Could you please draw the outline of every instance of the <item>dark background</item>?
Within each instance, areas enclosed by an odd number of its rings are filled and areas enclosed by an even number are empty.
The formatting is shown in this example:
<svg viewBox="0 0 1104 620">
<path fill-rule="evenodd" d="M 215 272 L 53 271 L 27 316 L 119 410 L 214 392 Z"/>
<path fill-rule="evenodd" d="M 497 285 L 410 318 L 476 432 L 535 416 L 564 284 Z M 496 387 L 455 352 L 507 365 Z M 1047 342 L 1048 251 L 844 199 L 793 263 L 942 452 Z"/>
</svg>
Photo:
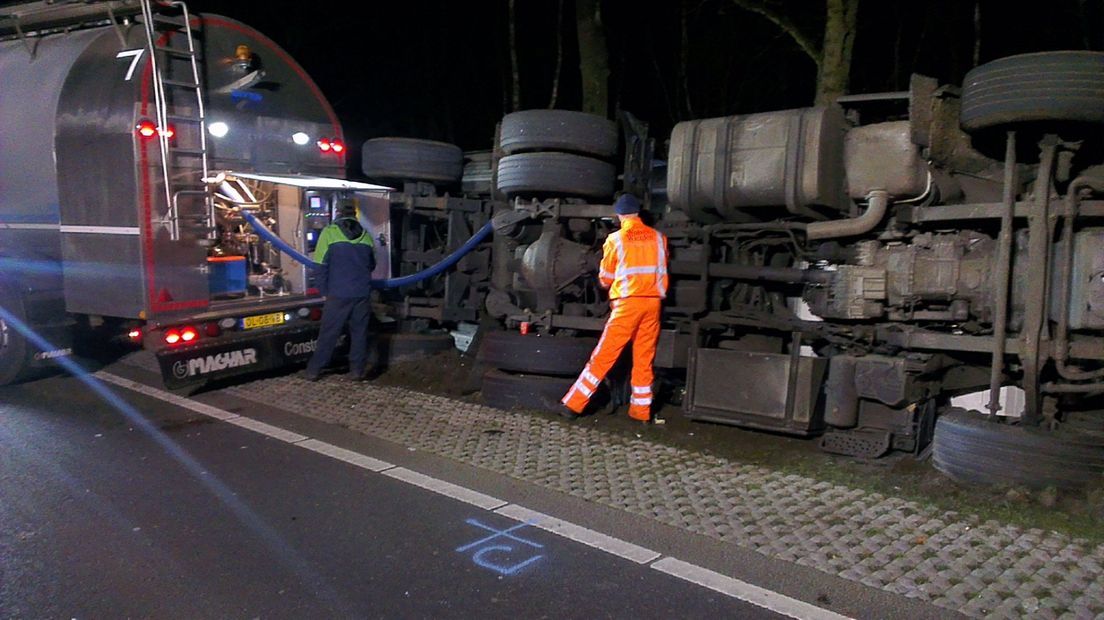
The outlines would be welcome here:
<svg viewBox="0 0 1104 620">
<path fill-rule="evenodd" d="M 291 3 L 196 0 L 188 4 L 194 12 L 212 12 L 238 19 L 268 35 L 297 59 L 331 100 L 353 146 L 371 137 L 398 136 L 449 141 L 467 150 L 490 149 L 496 122 L 510 109 L 507 0 Z M 725 0 L 658 1 L 605 1 L 602 9 L 611 65 L 611 111 L 620 106 L 651 124 L 653 134 L 663 141 L 676 121 L 811 105 L 815 83 L 815 66 L 776 25 Z M 909 73 L 918 72 L 957 85 L 972 65 L 975 41 L 974 0 L 863 0 L 859 10 L 852 73 L 852 94 L 907 89 Z M 1101 49 L 1104 36 L 1104 0 L 1056 0 L 1025 2 L 980 0 L 980 62 L 1012 54 L 1061 49 Z M 516 37 L 519 59 L 522 109 L 548 107 L 556 54 L 557 0 L 516 0 Z M 581 102 L 573 0 L 563 0 L 563 60 L 557 109 L 579 109 Z M 823 0 L 779 2 L 815 38 L 823 31 Z M 680 45 L 680 14 L 687 10 L 687 78 L 691 111 L 676 93 Z"/>
<path fill-rule="evenodd" d="M 496 123 L 511 109 L 507 0 L 364 2 L 248 2 L 237 0 L 192 0 L 189 9 L 232 17 L 265 33 L 298 60 L 334 105 L 354 154 L 361 142 L 372 137 L 397 136 L 448 141 L 470 151 L 491 148 Z M 776 25 L 728 0 L 603 1 L 602 12 L 610 58 L 610 110 L 626 109 L 651 125 L 651 133 L 662 143 L 679 120 L 809 106 L 814 98 L 815 64 Z M 906 90 L 911 72 L 925 74 L 956 85 L 973 65 L 975 41 L 980 42 L 980 63 L 1013 54 L 1062 49 L 1104 49 L 1104 0 L 1049 0 L 1045 2 L 1011 2 L 1007 0 L 861 0 L 852 66 L 851 93 Z M 548 108 L 557 48 L 557 0 L 516 0 L 516 34 L 521 87 L 521 109 Z M 581 108 L 574 0 L 562 0 L 563 58 L 557 109 Z M 766 0 L 782 8 L 816 40 L 823 32 L 824 0 Z M 687 97 L 679 92 L 680 14 L 686 12 Z M 975 8 L 981 17 L 975 33 Z M 360 164 L 350 159 L 351 172 Z"/>
</svg>

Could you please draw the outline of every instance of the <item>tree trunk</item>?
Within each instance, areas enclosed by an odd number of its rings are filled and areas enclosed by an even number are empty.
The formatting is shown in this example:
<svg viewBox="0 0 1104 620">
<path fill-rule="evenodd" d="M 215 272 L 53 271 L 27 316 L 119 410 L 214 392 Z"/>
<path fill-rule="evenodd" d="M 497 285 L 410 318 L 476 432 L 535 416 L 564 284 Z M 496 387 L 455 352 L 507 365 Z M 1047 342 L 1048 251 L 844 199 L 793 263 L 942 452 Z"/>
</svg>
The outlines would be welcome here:
<svg viewBox="0 0 1104 620">
<path fill-rule="evenodd" d="M 689 50 L 690 46 L 688 34 L 687 20 L 690 9 L 690 0 L 683 0 L 680 7 L 680 48 L 679 71 L 679 86 L 681 89 L 685 106 L 686 118 L 693 118 L 694 114 L 690 94 L 688 75 L 689 65 Z"/>
<path fill-rule="evenodd" d="M 580 59 L 580 70 L 582 81 L 582 111 L 608 118 L 608 89 L 609 67 L 608 49 L 602 27 L 599 0 L 576 0 L 576 18 Z"/>
<path fill-rule="evenodd" d="M 556 105 L 563 58 L 563 4 L 564 0 L 557 0 L 556 41 L 556 49 L 557 53 L 551 90 L 550 102 L 548 108 L 553 110 Z"/>
<path fill-rule="evenodd" d="M 1092 33 L 1100 31 L 1093 28 L 1093 22 L 1087 9 L 1087 0 L 1078 0 L 1078 9 L 1079 21 L 1081 25 L 1081 33 L 1083 49 L 1088 50 L 1094 50 Z"/>
<path fill-rule="evenodd" d="M 831 103 L 846 93 L 848 88 L 859 0 L 826 0 L 826 19 L 820 65 L 818 73 L 815 105 L 825 105 Z"/>
<path fill-rule="evenodd" d="M 860 0 L 826 0 L 825 24 L 822 43 L 819 47 L 813 38 L 807 35 L 794 19 L 779 10 L 778 5 L 760 0 L 732 0 L 736 6 L 759 15 L 773 23 L 791 38 L 798 47 L 816 64 L 818 69 L 815 100 L 816 106 L 833 102 L 848 91 L 854 39 L 856 33 L 857 13 Z"/>
<path fill-rule="evenodd" d="M 508 16 L 510 63 L 512 75 L 512 102 L 511 111 L 516 111 L 520 109 L 520 80 L 518 63 L 517 58 L 516 35 L 516 23 L 515 0 L 508 0 Z"/>
<path fill-rule="evenodd" d="M 972 62 L 971 68 L 976 67 L 980 64 L 981 52 L 981 21 L 980 0 L 975 0 L 973 20 L 974 32 L 974 42 Z"/>
</svg>

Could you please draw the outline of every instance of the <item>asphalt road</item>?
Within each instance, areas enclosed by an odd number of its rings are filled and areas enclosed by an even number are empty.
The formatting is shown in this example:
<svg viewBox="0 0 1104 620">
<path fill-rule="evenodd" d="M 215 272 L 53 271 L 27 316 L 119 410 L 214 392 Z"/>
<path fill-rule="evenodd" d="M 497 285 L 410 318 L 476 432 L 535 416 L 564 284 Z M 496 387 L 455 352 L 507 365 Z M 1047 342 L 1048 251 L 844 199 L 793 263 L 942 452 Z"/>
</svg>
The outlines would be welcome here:
<svg viewBox="0 0 1104 620">
<path fill-rule="evenodd" d="M 127 404 L 109 404 L 72 377 L 56 377 L 0 390 L 0 618 L 276 618 L 607 617 L 758 618 L 781 617 L 764 609 L 488 511 L 281 441 L 142 395 L 111 387 Z"/>
</svg>

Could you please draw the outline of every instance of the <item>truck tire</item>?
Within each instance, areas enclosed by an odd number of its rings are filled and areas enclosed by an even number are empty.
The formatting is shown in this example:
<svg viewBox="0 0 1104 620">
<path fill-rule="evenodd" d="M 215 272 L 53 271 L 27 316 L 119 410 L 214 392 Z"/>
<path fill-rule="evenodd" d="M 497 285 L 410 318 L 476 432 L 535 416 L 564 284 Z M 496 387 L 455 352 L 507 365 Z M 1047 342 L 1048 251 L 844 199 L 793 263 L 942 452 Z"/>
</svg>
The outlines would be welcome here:
<svg viewBox="0 0 1104 620">
<path fill-rule="evenodd" d="M 30 348 L 26 339 L 4 316 L 0 314 L 0 386 L 14 383 L 27 377 L 30 372 L 30 362 L 29 358 Z M 0 306 L 17 320 L 25 323 L 26 319 L 22 301 L 14 294 L 0 285 Z"/>
<path fill-rule="evenodd" d="M 484 374 L 481 391 L 482 399 L 489 406 L 507 411 L 518 410 L 557 411 L 561 400 L 574 382 L 573 377 L 556 377 L 527 374 L 512 374 L 501 370 L 493 369 Z"/>
<path fill-rule="evenodd" d="M 526 151 L 547 150 L 574 152 L 605 158 L 612 157 L 618 150 L 618 132 L 616 124 L 600 116 L 576 111 L 543 109 L 519 111 L 505 115 L 501 121 L 499 145 L 503 153 L 507 155 Z"/>
<path fill-rule="evenodd" d="M 1017 123 L 1050 121 L 1104 123 L 1104 53 L 1087 51 L 1057 51 L 1010 56 L 981 65 L 968 72 L 963 81 L 960 120 L 961 127 L 968 132 Z"/>
<path fill-rule="evenodd" d="M 1042 488 L 1049 486 L 1060 488 L 1079 488 L 1104 476 L 1104 440 L 1090 435 L 1059 431 L 1051 433 L 1040 429 L 1020 427 L 989 420 L 981 413 L 952 408 L 940 415 L 935 426 L 932 455 L 935 468 L 956 481 L 971 484 L 998 485 L 1003 484 Z"/>
<path fill-rule="evenodd" d="M 615 170 L 613 165 L 596 159 L 565 153 L 539 152 L 509 155 L 499 160 L 497 175 L 497 189 L 511 196 L 530 194 L 553 194 L 594 198 L 611 197 L 614 191 Z"/>
<path fill-rule="evenodd" d="M 597 342 L 594 338 L 561 337 L 526 335 L 511 331 L 492 331 L 485 334 L 476 358 L 490 368 L 516 372 L 550 375 L 576 376 L 585 365 Z"/>
<path fill-rule="evenodd" d="M 462 172 L 461 185 L 463 193 L 483 196 L 492 194 L 492 181 L 493 175 L 491 151 L 473 151 L 465 154 L 465 161 Z"/>
<path fill-rule="evenodd" d="M 367 177 L 375 179 L 425 181 L 447 183 L 457 182 L 461 179 L 464 160 L 463 151 L 458 146 L 436 141 L 391 137 L 369 139 L 362 145 L 362 171 Z"/>
</svg>

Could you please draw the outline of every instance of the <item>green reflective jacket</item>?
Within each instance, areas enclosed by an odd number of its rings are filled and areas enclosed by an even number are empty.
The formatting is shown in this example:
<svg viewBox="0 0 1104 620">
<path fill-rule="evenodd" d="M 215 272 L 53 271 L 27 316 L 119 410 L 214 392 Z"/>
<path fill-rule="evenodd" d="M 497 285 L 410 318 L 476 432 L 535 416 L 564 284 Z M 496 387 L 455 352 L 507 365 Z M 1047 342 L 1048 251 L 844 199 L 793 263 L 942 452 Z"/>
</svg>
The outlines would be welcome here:
<svg viewBox="0 0 1104 620">
<path fill-rule="evenodd" d="M 335 223 L 340 220 L 335 220 L 335 222 L 325 227 L 320 234 L 319 239 L 314 250 L 313 259 L 315 263 L 323 263 L 330 245 L 337 242 L 360 244 L 365 244 L 374 248 L 374 242 L 370 233 L 366 230 L 359 238 L 352 240 L 347 239 L 345 235 Z"/>
</svg>

